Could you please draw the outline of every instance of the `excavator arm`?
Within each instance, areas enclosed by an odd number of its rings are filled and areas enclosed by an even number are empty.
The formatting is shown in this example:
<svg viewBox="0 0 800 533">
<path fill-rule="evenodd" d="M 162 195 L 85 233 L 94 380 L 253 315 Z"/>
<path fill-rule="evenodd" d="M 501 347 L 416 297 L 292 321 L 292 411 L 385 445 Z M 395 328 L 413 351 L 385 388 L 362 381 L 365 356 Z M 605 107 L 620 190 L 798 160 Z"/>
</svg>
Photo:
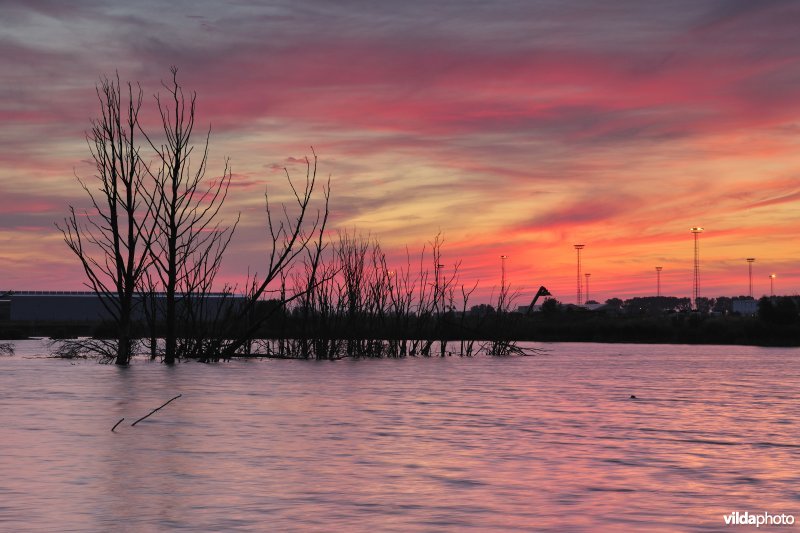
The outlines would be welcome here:
<svg viewBox="0 0 800 533">
<path fill-rule="evenodd" d="M 536 303 L 540 297 L 545 296 L 550 296 L 551 294 L 544 286 L 540 286 L 537 292 L 529 306 L 525 314 L 530 315 Z"/>
</svg>

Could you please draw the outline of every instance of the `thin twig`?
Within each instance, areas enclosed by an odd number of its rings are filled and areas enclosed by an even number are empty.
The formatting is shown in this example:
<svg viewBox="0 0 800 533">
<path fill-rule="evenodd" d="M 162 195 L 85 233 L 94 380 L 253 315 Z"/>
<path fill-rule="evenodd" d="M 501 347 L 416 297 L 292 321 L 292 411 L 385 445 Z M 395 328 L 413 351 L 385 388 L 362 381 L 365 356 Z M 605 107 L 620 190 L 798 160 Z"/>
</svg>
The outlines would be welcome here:
<svg viewBox="0 0 800 533">
<path fill-rule="evenodd" d="M 126 419 L 123 417 L 112 427 L 111 431 L 113 432 L 120 423 Z"/>
<path fill-rule="evenodd" d="M 182 394 L 178 394 L 178 395 L 172 398 L 160 406 L 153 410 L 148 414 L 132 423 L 131 426 L 134 426 L 139 422 L 147 418 L 153 414 L 167 405 L 174 400 L 182 396 Z"/>
</svg>

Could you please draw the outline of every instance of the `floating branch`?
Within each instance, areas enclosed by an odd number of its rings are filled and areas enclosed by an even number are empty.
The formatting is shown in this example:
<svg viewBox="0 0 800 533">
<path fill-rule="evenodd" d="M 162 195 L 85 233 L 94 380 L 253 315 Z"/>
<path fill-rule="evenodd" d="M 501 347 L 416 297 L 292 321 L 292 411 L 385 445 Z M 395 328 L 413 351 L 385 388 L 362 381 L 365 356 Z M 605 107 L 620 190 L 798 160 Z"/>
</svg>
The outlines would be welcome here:
<svg viewBox="0 0 800 533">
<path fill-rule="evenodd" d="M 120 423 L 126 419 L 123 417 L 112 427 L 111 431 L 113 432 Z"/>
<path fill-rule="evenodd" d="M 181 397 L 182 395 L 183 394 L 178 394 L 178 395 L 172 398 L 160 406 L 153 410 L 148 414 L 132 423 L 131 426 L 135 426 L 138 423 L 147 418 L 170 403 L 176 399 Z"/>
</svg>

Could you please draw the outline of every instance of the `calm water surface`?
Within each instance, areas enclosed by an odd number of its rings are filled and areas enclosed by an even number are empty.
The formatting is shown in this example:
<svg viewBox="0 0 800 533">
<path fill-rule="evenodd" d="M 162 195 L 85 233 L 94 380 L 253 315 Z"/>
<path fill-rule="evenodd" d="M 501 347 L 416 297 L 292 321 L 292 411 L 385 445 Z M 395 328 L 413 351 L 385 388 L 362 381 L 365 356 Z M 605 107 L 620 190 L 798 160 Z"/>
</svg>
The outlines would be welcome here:
<svg viewBox="0 0 800 533">
<path fill-rule="evenodd" d="M 792 513 L 800 521 L 800 350 L 742 347 L 546 344 L 547 354 L 526 358 L 423 359 L 315 362 L 273 360 L 206 365 L 186 362 L 173 368 L 142 362 L 123 369 L 88 361 L 73 362 L 29 357 L 43 351 L 35 341 L 19 342 L 16 356 L 0 358 L 0 530 L 144 531 L 183 528 L 189 530 L 369 531 L 508 530 L 594 531 L 726 530 L 722 516 L 733 511 Z M 180 392 L 183 396 L 133 428 L 128 424 Z M 109 429 L 123 416 L 126 420 L 112 433 Z"/>
</svg>

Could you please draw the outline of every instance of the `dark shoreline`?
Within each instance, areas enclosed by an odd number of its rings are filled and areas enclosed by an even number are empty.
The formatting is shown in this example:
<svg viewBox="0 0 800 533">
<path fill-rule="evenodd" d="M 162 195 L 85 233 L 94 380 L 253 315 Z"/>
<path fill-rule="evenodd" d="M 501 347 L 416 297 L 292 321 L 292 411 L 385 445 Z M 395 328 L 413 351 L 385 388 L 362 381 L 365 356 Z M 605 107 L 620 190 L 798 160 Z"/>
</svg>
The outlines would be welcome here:
<svg viewBox="0 0 800 533">
<path fill-rule="evenodd" d="M 494 340 L 546 342 L 582 342 L 648 344 L 743 345 L 774 347 L 800 347 L 800 324 L 777 324 L 766 322 L 755 317 L 727 316 L 708 316 L 689 313 L 658 316 L 610 316 L 588 313 L 575 313 L 556 316 L 526 316 L 511 314 L 501 317 L 470 317 L 464 321 L 443 321 L 441 327 L 422 338 L 452 341 L 463 340 Z M 290 318 L 277 326 L 265 327 L 257 337 L 267 339 L 298 338 L 300 332 L 309 337 L 335 339 L 407 339 L 420 338 L 419 329 L 414 336 L 393 328 L 365 322 L 355 329 L 344 324 L 327 324 L 323 331 L 313 324 Z M 1 321 L 0 326 L 0 340 L 20 340 L 35 337 L 47 337 L 58 339 L 95 336 L 108 338 L 106 325 L 96 322 L 32 321 Z"/>
</svg>

